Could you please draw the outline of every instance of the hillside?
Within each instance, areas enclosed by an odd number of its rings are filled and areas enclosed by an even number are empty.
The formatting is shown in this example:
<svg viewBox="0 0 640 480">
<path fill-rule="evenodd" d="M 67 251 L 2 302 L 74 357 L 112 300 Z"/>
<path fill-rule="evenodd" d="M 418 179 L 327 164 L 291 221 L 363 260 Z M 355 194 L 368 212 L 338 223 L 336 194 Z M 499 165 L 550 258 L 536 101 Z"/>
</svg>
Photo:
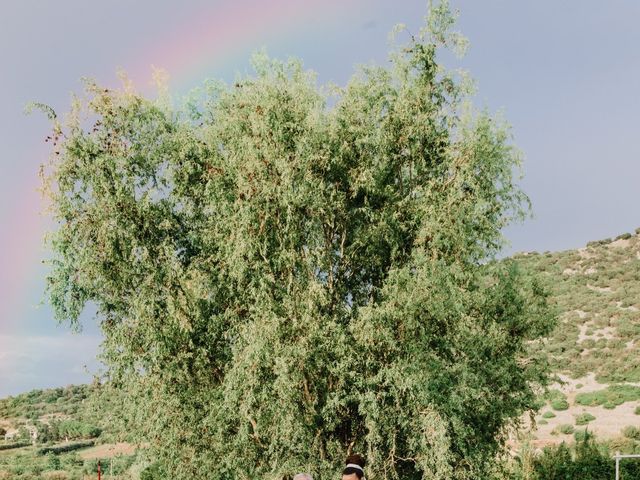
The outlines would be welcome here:
<svg viewBox="0 0 640 480">
<path fill-rule="evenodd" d="M 640 438 L 640 228 L 633 234 L 623 234 L 614 239 L 591 242 L 584 248 L 553 253 L 549 252 L 519 254 L 514 257 L 523 268 L 537 273 L 551 293 L 551 302 L 556 306 L 559 316 L 559 325 L 543 346 L 553 369 L 561 380 L 546 396 L 533 434 L 538 445 L 567 440 L 568 436 L 587 429 L 602 439 L 626 437 L 626 449 L 638 449 L 635 440 Z"/>
<path fill-rule="evenodd" d="M 120 441 L 129 439 L 122 428 L 116 426 L 118 413 L 115 402 L 106 400 L 98 386 L 82 385 L 71 385 L 63 388 L 37 390 L 0 400 L 0 479 L 80 479 L 89 474 L 92 479 L 97 470 L 97 464 L 100 460 L 104 471 L 112 472 L 116 478 L 125 472 L 137 469 L 140 473 L 148 464 L 143 457 L 144 452 L 131 443 Z"/>
</svg>

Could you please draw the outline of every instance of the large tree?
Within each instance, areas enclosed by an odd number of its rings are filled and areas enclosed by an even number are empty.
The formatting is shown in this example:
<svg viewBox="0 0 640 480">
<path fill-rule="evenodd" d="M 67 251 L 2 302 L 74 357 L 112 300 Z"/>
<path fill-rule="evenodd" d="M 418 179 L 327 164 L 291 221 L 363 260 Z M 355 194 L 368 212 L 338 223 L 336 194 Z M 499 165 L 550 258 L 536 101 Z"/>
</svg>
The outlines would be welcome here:
<svg viewBox="0 0 640 480">
<path fill-rule="evenodd" d="M 281 478 L 298 470 L 309 470 L 326 478 L 336 475 L 347 451 L 366 454 L 370 479 L 480 478 L 502 445 L 508 428 L 535 402 L 534 388 L 546 382 L 545 362 L 527 354 L 527 345 L 549 332 L 552 323 L 542 290 L 510 262 L 494 260 L 502 245 L 501 229 L 527 209 L 527 201 L 512 177 L 519 158 L 504 123 L 467 107 L 467 90 L 459 78 L 436 64 L 436 51 L 456 39 L 449 32 L 450 16 L 445 2 L 434 10 L 424 31 L 391 54 L 391 67 L 363 67 L 344 88 L 321 89 L 297 61 L 282 63 L 257 55 L 254 74 L 228 86 L 210 83 L 181 108 L 142 98 L 130 89 L 108 90 L 89 82 L 87 100 L 77 100 L 67 123 L 54 125 L 55 156 L 46 176 L 57 228 L 52 234 L 53 261 L 48 290 L 58 318 L 76 324 L 85 305 L 94 304 L 105 339 L 102 352 L 112 384 L 131 388 L 131 424 L 149 444 L 162 469 L 173 479 Z"/>
</svg>

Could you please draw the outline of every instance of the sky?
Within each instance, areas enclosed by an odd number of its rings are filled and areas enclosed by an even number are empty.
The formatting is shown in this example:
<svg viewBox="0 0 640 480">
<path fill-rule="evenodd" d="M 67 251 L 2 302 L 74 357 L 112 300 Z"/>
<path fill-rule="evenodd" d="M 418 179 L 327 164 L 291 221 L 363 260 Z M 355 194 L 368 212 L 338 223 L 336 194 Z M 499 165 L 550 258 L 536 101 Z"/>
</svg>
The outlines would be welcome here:
<svg viewBox="0 0 640 480">
<path fill-rule="evenodd" d="M 413 33 L 420 28 L 428 0 L 151 0 L 61 0 L 53 3 L 36 0 L 4 0 L 0 5 L 0 340 L 0 397 L 34 389 L 89 381 L 100 367 L 96 359 L 101 336 L 90 314 L 84 315 L 83 331 L 76 335 L 54 321 L 44 295 L 47 253 L 42 237 L 55 226 L 43 215 L 37 171 L 47 157 L 48 121 L 41 114 L 24 115 L 24 108 L 29 101 L 45 102 L 61 113 L 69 109 L 71 94 L 82 90 L 81 78 L 90 77 L 107 86 L 118 86 L 117 70 L 126 70 L 140 92 L 152 96 L 151 67 L 167 70 L 171 94 L 178 98 L 210 77 L 231 81 L 237 73 L 248 73 L 251 52 L 263 47 L 276 58 L 301 57 L 306 67 L 318 72 L 319 83 L 345 84 L 357 63 L 385 64 L 389 32 L 395 23 L 405 23 Z M 469 71 L 477 82 L 476 106 L 502 112 L 513 128 L 514 142 L 524 154 L 522 187 L 532 200 L 534 217 L 504 231 L 511 244 L 504 252 L 560 250 L 579 247 L 592 240 L 615 236 L 640 226 L 636 195 L 640 177 L 640 147 L 637 116 L 640 111 L 640 3 L 636 0 L 536 0 L 450 0 L 460 14 L 456 28 L 471 40 L 466 57 L 446 62 Z"/>
</svg>

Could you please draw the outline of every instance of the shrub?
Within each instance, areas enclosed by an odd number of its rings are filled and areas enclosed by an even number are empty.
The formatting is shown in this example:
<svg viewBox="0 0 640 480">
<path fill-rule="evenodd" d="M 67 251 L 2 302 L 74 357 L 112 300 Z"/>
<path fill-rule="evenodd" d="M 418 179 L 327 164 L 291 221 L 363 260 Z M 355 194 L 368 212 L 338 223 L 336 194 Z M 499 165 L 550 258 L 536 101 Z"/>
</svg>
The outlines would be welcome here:
<svg viewBox="0 0 640 480">
<path fill-rule="evenodd" d="M 40 455 L 45 455 L 48 453 L 59 454 L 93 446 L 96 443 L 93 441 L 87 441 L 85 442 L 78 442 L 60 445 L 49 447 L 41 448 L 36 452 Z"/>
<path fill-rule="evenodd" d="M 635 440 L 640 440 L 640 430 L 638 427 L 634 426 L 627 426 L 623 428 L 622 432 L 624 436 L 624 437 Z"/>
<path fill-rule="evenodd" d="M 523 471 L 521 476 L 512 476 L 506 478 L 526 478 L 532 480 L 565 480 L 569 479 L 592 480 L 607 480 L 613 478 L 615 471 L 615 463 L 611 458 L 607 449 L 600 445 L 596 444 L 591 434 L 582 431 L 575 434 L 581 439 L 576 442 L 575 447 L 571 448 L 564 443 L 554 447 L 546 447 L 541 454 L 533 458 L 531 465 L 531 474 Z M 624 462 L 620 465 L 621 471 L 621 478 L 640 478 L 640 462 Z"/>
<path fill-rule="evenodd" d="M 141 472 L 140 476 L 140 480 L 154 480 L 159 478 L 163 478 L 162 470 L 159 464 L 154 463 Z"/>
<path fill-rule="evenodd" d="M 551 406 L 554 410 L 559 411 L 563 411 L 568 409 L 569 405 L 566 399 L 556 399 L 551 402 Z"/>
<path fill-rule="evenodd" d="M 30 445 L 30 443 L 28 442 L 16 442 L 14 443 L 10 443 L 2 445 L 0 445 L 0 451 L 5 450 L 15 449 L 25 447 Z"/>
<path fill-rule="evenodd" d="M 595 420 L 596 417 L 591 414 L 587 412 L 581 414 L 576 417 L 575 424 L 578 425 L 585 425 L 594 420 Z"/>
<path fill-rule="evenodd" d="M 561 424 L 554 428 L 553 432 L 551 433 L 558 434 L 570 434 L 574 433 L 574 426 L 570 424 Z"/>
<path fill-rule="evenodd" d="M 539 426 L 540 425 L 547 425 L 548 423 L 548 421 L 544 419 L 542 419 L 537 422 Z"/>
<path fill-rule="evenodd" d="M 554 418 L 557 416 L 551 411 L 547 411 L 541 416 L 546 419 L 552 418 Z"/>
<path fill-rule="evenodd" d="M 625 402 L 640 400 L 640 387 L 628 385 L 612 385 L 604 389 L 595 392 L 583 393 L 576 394 L 576 404 L 586 406 L 595 406 L 602 405 L 606 408 L 612 408 Z M 604 405 L 606 404 L 613 404 L 613 407 Z"/>
<path fill-rule="evenodd" d="M 625 240 L 631 238 L 632 236 L 632 234 L 630 233 L 623 233 L 625 234 L 618 235 L 616 238 L 616 240 L 620 240 L 621 239 Z"/>
<path fill-rule="evenodd" d="M 640 415 L 640 406 L 637 406 L 634 411 L 634 412 L 636 415 Z"/>
<path fill-rule="evenodd" d="M 579 429 L 581 430 L 576 430 L 574 433 L 574 439 L 578 442 L 583 442 L 588 440 L 592 438 L 593 434 L 589 432 L 585 429 Z"/>
</svg>

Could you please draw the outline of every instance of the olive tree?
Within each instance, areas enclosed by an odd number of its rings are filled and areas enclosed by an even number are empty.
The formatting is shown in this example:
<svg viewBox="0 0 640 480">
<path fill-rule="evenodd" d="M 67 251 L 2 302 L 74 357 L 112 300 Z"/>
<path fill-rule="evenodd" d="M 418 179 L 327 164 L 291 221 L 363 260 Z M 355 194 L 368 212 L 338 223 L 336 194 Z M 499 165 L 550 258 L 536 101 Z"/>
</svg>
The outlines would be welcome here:
<svg viewBox="0 0 640 480">
<path fill-rule="evenodd" d="M 254 58 L 255 73 L 229 86 L 210 82 L 180 108 L 167 100 L 146 100 L 128 87 L 111 91 L 88 81 L 86 98 L 76 100 L 66 122 L 54 121 L 54 156 L 44 175 L 57 225 L 50 242 L 54 254 L 48 281 L 50 298 L 58 319 L 76 325 L 85 306 L 94 304 L 104 336 L 102 352 L 111 385 L 128 390 L 128 426 L 149 444 L 159 469 L 174 479 L 281 478 L 301 470 L 327 477 L 338 474 L 343 457 L 351 451 L 367 455 L 369 478 L 480 478 L 503 445 L 508 428 L 535 403 L 534 389 L 548 380 L 546 362 L 527 353 L 527 345 L 547 334 L 553 322 L 542 289 L 511 262 L 495 260 L 503 244 L 501 229 L 526 213 L 529 204 L 513 178 L 520 160 L 504 121 L 470 108 L 464 80 L 437 64 L 436 52 L 456 42 L 445 2 L 433 10 L 423 31 L 392 51 L 390 67 L 362 67 L 345 87 L 321 88 L 298 61 L 277 62 L 261 54 Z"/>
</svg>

